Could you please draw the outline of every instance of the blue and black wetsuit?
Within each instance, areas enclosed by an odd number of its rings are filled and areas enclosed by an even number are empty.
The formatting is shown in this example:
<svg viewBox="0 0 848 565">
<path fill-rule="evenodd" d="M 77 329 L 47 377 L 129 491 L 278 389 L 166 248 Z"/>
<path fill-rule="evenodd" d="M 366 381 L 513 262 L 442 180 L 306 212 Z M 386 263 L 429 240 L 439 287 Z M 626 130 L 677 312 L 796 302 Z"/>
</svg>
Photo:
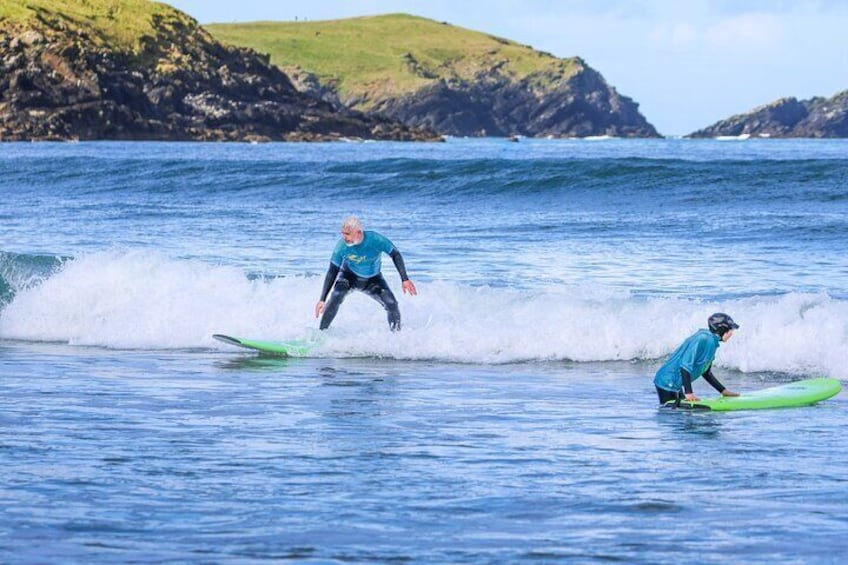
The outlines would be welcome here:
<svg viewBox="0 0 848 565">
<path fill-rule="evenodd" d="M 706 329 L 702 329 L 686 339 L 672 354 L 656 373 L 654 381 L 660 403 L 663 404 L 670 400 L 680 401 L 688 394 L 693 392 L 692 381 L 702 377 L 720 393 L 726 389 L 712 373 L 711 367 L 721 342 L 720 337 Z"/>
<path fill-rule="evenodd" d="M 347 245 L 342 239 L 337 243 L 331 258 L 330 266 L 326 275 L 320 301 L 325 301 L 332 287 L 332 294 L 326 303 L 319 327 L 323 331 L 330 326 L 346 296 L 354 290 L 362 291 L 382 305 L 386 311 L 389 327 L 393 332 L 401 329 L 401 319 L 398 302 L 381 273 L 381 256 L 384 252 L 391 257 L 403 281 L 409 280 L 402 256 L 389 239 L 374 231 L 363 231 L 363 241 L 354 245 Z"/>
</svg>

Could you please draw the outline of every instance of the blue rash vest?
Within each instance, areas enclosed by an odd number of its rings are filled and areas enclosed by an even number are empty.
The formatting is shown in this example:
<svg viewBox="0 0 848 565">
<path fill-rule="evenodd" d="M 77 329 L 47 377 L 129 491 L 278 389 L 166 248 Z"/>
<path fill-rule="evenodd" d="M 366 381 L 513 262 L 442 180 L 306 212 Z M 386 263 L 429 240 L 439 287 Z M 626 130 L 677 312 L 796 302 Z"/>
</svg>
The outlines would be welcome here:
<svg viewBox="0 0 848 565">
<path fill-rule="evenodd" d="M 341 238 L 335 248 L 331 257 L 331 263 L 341 269 L 351 270 L 357 277 L 368 278 L 375 276 L 381 272 L 381 257 L 382 253 L 390 254 L 395 248 L 391 241 L 377 232 L 364 230 L 362 242 L 349 246 Z"/>
<path fill-rule="evenodd" d="M 701 377 L 710 367 L 715 358 L 716 353 L 721 342 L 719 336 L 706 329 L 701 329 L 689 337 L 677 348 L 663 365 L 657 370 L 653 384 L 662 389 L 673 392 L 681 391 L 683 387 L 682 377 L 680 373 L 681 368 L 685 369 L 691 376 L 692 382 Z"/>
</svg>

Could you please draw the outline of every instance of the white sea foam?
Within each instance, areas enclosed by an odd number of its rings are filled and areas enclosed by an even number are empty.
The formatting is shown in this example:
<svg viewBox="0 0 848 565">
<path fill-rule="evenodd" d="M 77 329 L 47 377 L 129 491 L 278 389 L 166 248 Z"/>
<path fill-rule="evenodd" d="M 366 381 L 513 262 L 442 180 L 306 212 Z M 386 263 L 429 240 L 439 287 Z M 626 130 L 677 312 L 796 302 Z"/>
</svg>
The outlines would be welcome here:
<svg viewBox="0 0 848 565">
<path fill-rule="evenodd" d="M 557 285 L 531 291 L 490 287 L 475 287 L 449 282 L 419 283 L 419 297 L 402 296 L 395 274 L 387 276 L 400 301 L 405 330 L 396 334 L 388 332 L 384 313 L 378 305 L 358 292 L 349 297 L 315 355 L 333 357 L 380 356 L 401 359 L 423 359 L 475 363 L 503 363 L 532 360 L 604 361 L 661 358 L 703 324 L 713 311 L 730 312 L 743 328 L 719 351 L 717 365 L 749 372 L 774 371 L 848 378 L 844 357 L 848 344 L 848 302 L 822 294 L 788 294 L 781 296 L 756 297 L 719 303 L 680 298 L 636 297 L 618 290 Z M 139 252 L 111 251 L 84 256 L 68 262 L 61 271 L 39 284 L 20 291 L 0 313 L 0 337 L 127 349 L 231 348 L 210 338 L 214 332 L 271 341 L 299 338 L 317 333 L 313 311 L 322 283 L 321 277 L 293 277 L 251 280 L 239 269 Z"/>
</svg>

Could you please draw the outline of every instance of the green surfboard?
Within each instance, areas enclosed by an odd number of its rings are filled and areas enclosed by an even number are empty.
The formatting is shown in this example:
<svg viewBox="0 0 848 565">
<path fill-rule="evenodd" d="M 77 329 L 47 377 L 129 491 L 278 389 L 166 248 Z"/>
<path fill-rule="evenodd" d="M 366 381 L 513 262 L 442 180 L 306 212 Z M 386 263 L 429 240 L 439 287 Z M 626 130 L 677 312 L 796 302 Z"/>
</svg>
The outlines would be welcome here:
<svg viewBox="0 0 848 565">
<path fill-rule="evenodd" d="M 213 334 L 213 338 L 219 341 L 229 344 L 257 351 L 264 354 L 285 357 L 305 357 L 320 343 L 315 340 L 295 340 L 278 342 L 247 339 L 220 334 Z"/>
<path fill-rule="evenodd" d="M 833 378 L 812 378 L 741 394 L 739 397 L 721 397 L 693 402 L 684 400 L 676 407 L 674 401 L 667 402 L 664 407 L 680 409 L 722 411 L 728 411 L 794 407 L 807 406 L 832 397 L 839 393 L 841 389 L 840 381 Z"/>
</svg>

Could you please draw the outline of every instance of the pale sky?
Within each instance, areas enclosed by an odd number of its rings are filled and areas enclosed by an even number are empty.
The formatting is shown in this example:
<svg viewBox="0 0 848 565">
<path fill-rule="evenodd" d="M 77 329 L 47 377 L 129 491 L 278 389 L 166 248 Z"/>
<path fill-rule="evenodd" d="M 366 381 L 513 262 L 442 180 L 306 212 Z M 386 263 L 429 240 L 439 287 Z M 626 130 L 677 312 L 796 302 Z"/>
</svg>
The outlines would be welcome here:
<svg viewBox="0 0 848 565">
<path fill-rule="evenodd" d="M 639 103 L 641 113 L 664 135 L 683 135 L 783 97 L 806 99 L 816 96 L 830 97 L 848 88 L 848 0 L 305 0 L 176 0 L 165 2 L 188 13 L 202 24 L 256 21 L 321 20 L 404 12 L 511 39 L 559 57 L 580 56 L 622 94 Z"/>
</svg>

